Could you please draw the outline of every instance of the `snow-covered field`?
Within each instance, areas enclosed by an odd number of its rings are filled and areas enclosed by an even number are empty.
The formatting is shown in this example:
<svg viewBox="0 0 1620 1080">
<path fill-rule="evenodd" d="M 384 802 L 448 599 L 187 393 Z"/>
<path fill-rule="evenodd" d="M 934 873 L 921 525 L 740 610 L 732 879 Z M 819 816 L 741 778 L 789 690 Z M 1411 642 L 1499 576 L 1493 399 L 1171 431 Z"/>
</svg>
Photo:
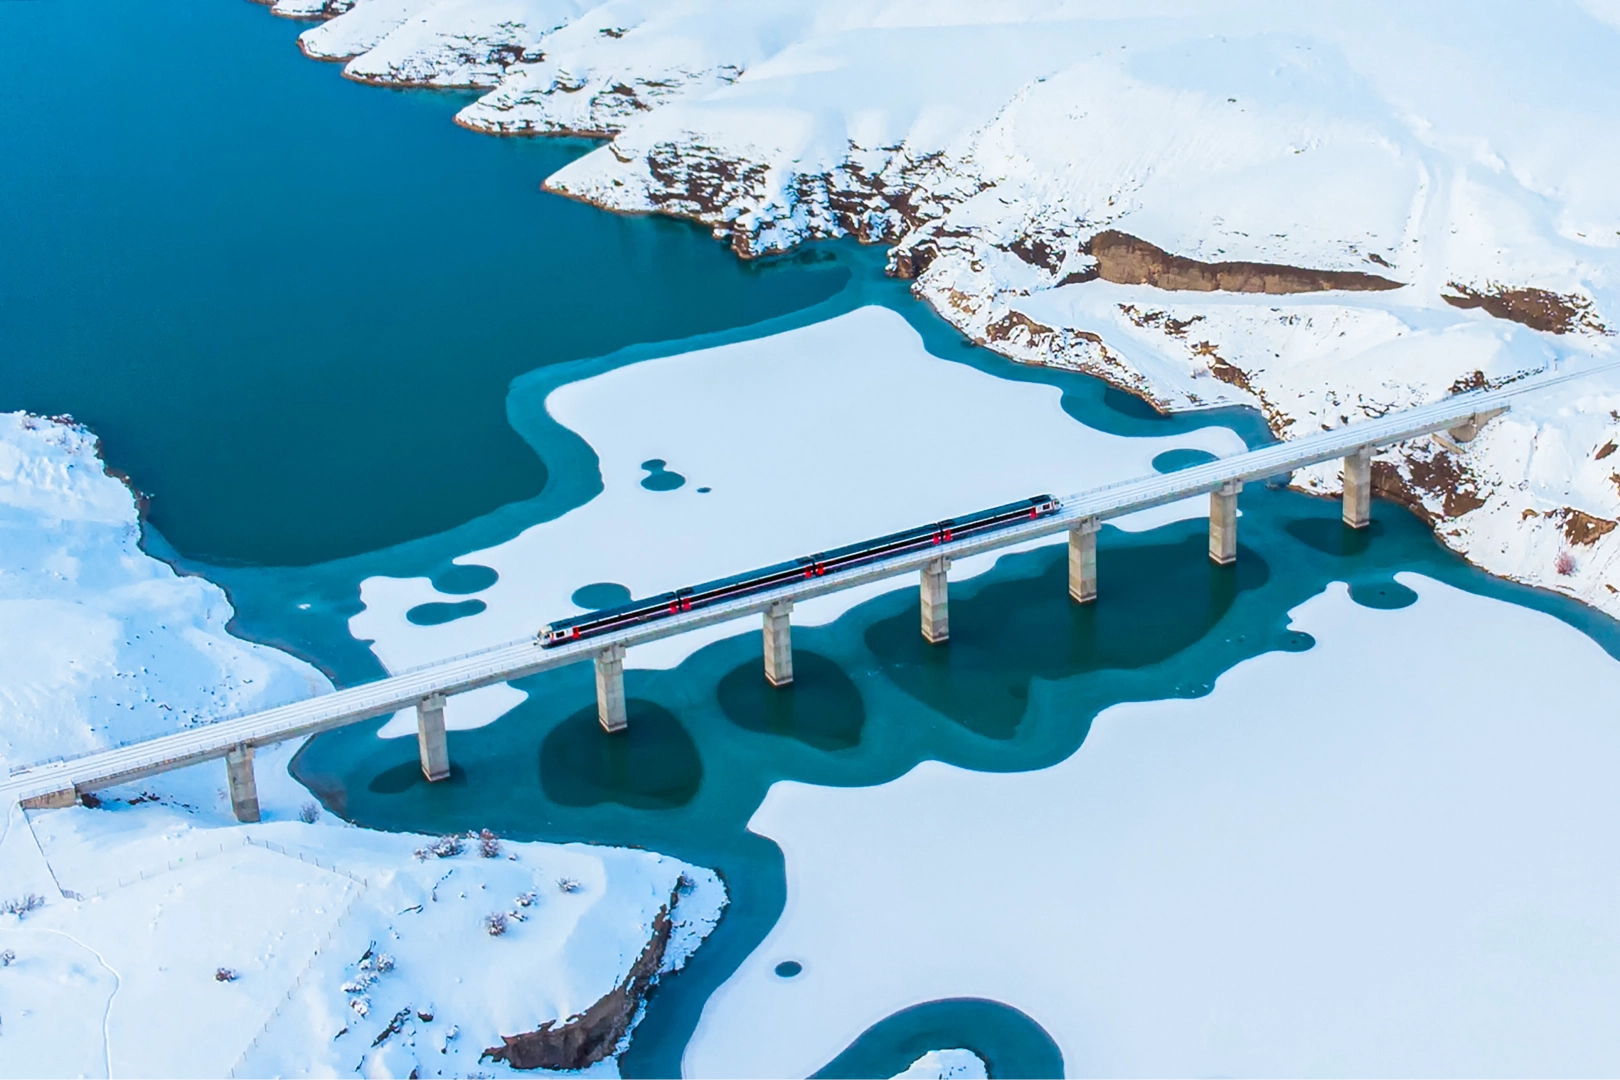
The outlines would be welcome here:
<svg viewBox="0 0 1620 1080">
<path fill-rule="evenodd" d="M 1012 382 L 930 356 L 913 327 L 887 307 L 865 307 L 838 318 L 771 336 L 637 363 L 553 390 L 545 404 L 552 417 L 587 440 L 598 454 L 605 490 L 591 502 L 496 547 L 459 556 L 457 561 L 493 567 L 501 577 L 490 589 L 464 597 L 437 593 L 429 579 L 370 578 L 361 585 L 365 608 L 349 626 L 394 671 L 535 633 L 539 622 L 578 613 L 570 594 L 586 583 L 616 582 L 640 597 L 1039 492 L 1062 494 L 1152 473 L 1151 460 L 1167 449 L 1189 447 L 1227 455 L 1244 449 L 1234 432 L 1217 426 L 1165 438 L 1123 438 L 1082 426 L 1063 412 L 1056 387 Z M 636 647 L 626 662 L 643 667 L 671 667 L 704 644 L 755 626 L 737 622 Z M 462 729 L 487 723 L 521 699 L 518 691 L 502 686 L 449 699 L 446 725 Z M 824 623 L 882 590 L 917 587 L 913 577 L 834 594 L 797 607 L 792 616 L 800 626 Z M 405 615 L 415 605 L 468 599 L 486 602 L 483 612 L 436 626 L 412 625 Z M 1207 500 L 1196 499 L 1119 520 L 1120 528 L 1137 529 L 1207 512 Z M 657 459 L 686 482 L 666 492 L 644 488 L 642 463 Z M 967 577 L 993 566 L 994 554 L 959 561 L 951 576 Z M 386 730 L 401 737 L 414 732 L 414 714 L 399 714 Z"/>
<path fill-rule="evenodd" d="M 784 249 L 808 237 L 850 235 L 892 247 L 896 272 L 916 277 L 916 292 L 975 339 L 1021 360 L 1090 370 L 1172 409 L 1236 401 L 1263 406 L 1279 434 L 1307 431 L 1427 400 L 1478 379 L 1504 379 L 1562 356 L 1610 352 L 1620 240 L 1620 83 L 1612 58 L 1620 41 L 1620 11 L 1611 0 L 1409 4 L 1387 1 L 1320 4 L 989 0 L 973 4 L 858 3 L 854 0 L 682 1 L 427 0 L 279 0 L 281 14 L 345 14 L 304 32 L 306 52 L 345 60 L 353 78 L 488 88 L 457 120 L 485 132 L 595 132 L 614 140 L 551 177 L 550 187 L 620 211 L 673 213 L 702 220 L 746 257 Z M 1620 377 L 1608 376 L 1522 408 L 1490 437 L 1461 449 L 1425 444 L 1386 454 L 1379 484 L 1430 513 L 1443 540 L 1491 571 L 1559 590 L 1620 615 L 1620 482 L 1605 449 L 1620 439 Z M 1186 274 L 1161 275 L 1093 248 L 1110 229 L 1207 265 L 1236 260 L 1284 268 L 1241 287 L 1288 295 L 1210 294 Z M 1401 288 L 1302 293 L 1323 270 L 1377 276 Z M 1299 479 L 1308 488 L 1337 483 L 1320 470 Z"/>
<path fill-rule="evenodd" d="M 1620 1004 L 1620 860 L 1609 830 L 1619 811 L 1620 728 L 1605 703 L 1620 695 L 1620 665 L 1579 632 L 1545 615 L 1402 573 L 1420 599 L 1400 611 L 1364 609 L 1337 583 L 1292 612 L 1293 625 L 1317 638 L 1308 652 L 1263 654 L 1223 674 L 1209 697 L 1120 705 L 1100 715 L 1076 755 L 1041 773 L 983 774 L 930 762 L 879 788 L 825 788 L 785 781 L 774 786 L 749 826 L 783 847 L 788 877 L 787 909 L 770 936 L 710 1000 L 684 1062 L 688 1076 L 805 1076 L 879 1018 L 943 996 L 987 996 L 1027 1012 L 1060 1043 L 1068 1075 L 1610 1075 L 1620 1068 L 1620 1033 L 1609 1020 Z M 792 979 L 772 971 L 784 959 L 804 966 Z"/>
<path fill-rule="evenodd" d="M 713 873 L 651 852 L 590 846 L 504 843 L 487 859 L 474 839 L 458 855 L 416 857 L 437 838 L 363 831 L 326 817 L 286 771 L 293 744 L 261 750 L 255 763 L 264 824 L 239 827 L 231 818 L 222 765 L 202 765 L 102 793 L 102 807 L 0 815 L 0 1076 L 97 1075 L 187 1076 L 254 1075 L 464 1075 L 507 1067 L 478 1062 L 484 1048 L 589 1007 L 620 984 L 652 937 L 655 918 L 677 897 L 663 971 L 681 965 L 717 920 L 726 892 Z M 182 577 L 139 550 L 135 502 L 124 484 L 104 472 L 92 437 L 77 426 L 7 413 L 0 427 L 0 767 L 141 738 L 327 690 L 320 673 L 284 654 L 228 636 L 229 603 L 218 588 L 200 578 Z M 506 913 L 506 932 L 489 935 L 486 919 Z"/>
</svg>

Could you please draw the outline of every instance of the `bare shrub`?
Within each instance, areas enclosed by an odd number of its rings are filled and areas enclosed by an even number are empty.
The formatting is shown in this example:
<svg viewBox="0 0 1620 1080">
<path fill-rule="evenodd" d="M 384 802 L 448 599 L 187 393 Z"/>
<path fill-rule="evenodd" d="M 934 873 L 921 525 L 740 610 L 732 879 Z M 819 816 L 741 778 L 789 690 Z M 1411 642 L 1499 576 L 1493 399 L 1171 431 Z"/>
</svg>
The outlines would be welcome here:
<svg viewBox="0 0 1620 1080">
<path fill-rule="evenodd" d="M 11 965 L 16 959 L 16 955 L 14 951 L 10 949 L 6 949 L 0 952 L 0 967 L 6 967 Z"/>
<path fill-rule="evenodd" d="M 304 803 L 300 808 L 298 816 L 301 821 L 307 824 L 313 824 L 321 817 L 322 809 L 317 801 L 312 800 Z"/>
<path fill-rule="evenodd" d="M 20 897 L 0 903 L 0 914 L 14 915 L 21 919 L 28 914 L 43 907 L 46 901 L 43 895 L 29 893 Z"/>
<path fill-rule="evenodd" d="M 498 857 L 501 853 L 501 847 L 499 839 L 491 830 L 484 828 L 478 833 L 479 851 L 480 857 L 489 858 Z"/>
<path fill-rule="evenodd" d="M 534 904 L 538 897 L 537 893 L 533 891 L 528 891 L 516 897 L 516 904 L 522 907 L 528 907 Z"/>
<path fill-rule="evenodd" d="M 460 835 L 451 834 L 439 838 L 430 845 L 417 849 L 414 854 L 417 859 L 424 860 L 430 855 L 440 858 L 449 858 L 460 854 L 463 849 L 463 839 Z"/>
<path fill-rule="evenodd" d="M 1555 559 L 1554 567 L 1557 573 L 1562 576 L 1570 576 L 1576 571 L 1576 559 L 1572 553 L 1566 550 L 1559 552 Z"/>
<path fill-rule="evenodd" d="M 562 877 L 557 879 L 556 883 L 559 890 L 564 893 L 573 893 L 578 891 L 582 888 L 581 884 L 578 880 L 566 877 Z"/>
<path fill-rule="evenodd" d="M 502 912 L 494 912 L 485 917 L 484 924 L 487 933 L 493 937 L 502 936 L 508 929 L 508 916 Z"/>
<path fill-rule="evenodd" d="M 225 967 L 218 967 L 214 975 L 215 980 L 222 983 L 233 982 L 238 978 L 237 972 L 233 969 Z"/>
</svg>

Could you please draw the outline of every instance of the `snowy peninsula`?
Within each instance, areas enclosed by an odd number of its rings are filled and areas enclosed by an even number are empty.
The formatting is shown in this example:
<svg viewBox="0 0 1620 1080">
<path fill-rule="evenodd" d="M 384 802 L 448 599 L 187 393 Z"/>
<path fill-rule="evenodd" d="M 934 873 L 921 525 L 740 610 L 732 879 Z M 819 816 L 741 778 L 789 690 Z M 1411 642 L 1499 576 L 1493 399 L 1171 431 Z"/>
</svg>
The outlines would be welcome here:
<svg viewBox="0 0 1620 1080">
<path fill-rule="evenodd" d="M 286 772 L 294 746 L 286 743 L 258 756 L 262 824 L 234 823 L 220 764 L 201 765 L 100 793 L 81 807 L 32 813 L 10 807 L 0 834 L 0 1075 L 469 1075 L 492 1068 L 490 1054 L 527 1067 L 592 1065 L 591 1075 L 609 1075 L 651 983 L 682 964 L 717 922 L 727 896 L 714 872 L 650 852 L 575 844 L 513 843 L 494 837 L 426 837 L 353 828 L 327 815 Z M 136 504 L 128 487 L 104 471 L 93 435 L 66 421 L 3 413 L 0 435 L 0 768 L 117 745 L 329 690 L 321 673 L 286 654 L 227 634 L 230 604 L 216 585 L 177 573 L 140 550 Z"/>
<path fill-rule="evenodd" d="M 1240 402 L 1262 409 L 1279 437 L 1332 426 L 1557 365 L 1613 356 L 1620 209 L 1615 52 L 1620 17 L 1611 3 L 1294 5 L 1271 0 L 1232 5 L 993 2 L 933 4 L 610 0 L 277 0 L 277 14 L 327 20 L 302 33 L 302 49 L 364 82 L 487 90 L 456 119 L 489 134 L 593 134 L 612 140 L 550 178 L 548 187 L 617 211 L 675 214 L 706 223 L 744 258 L 780 252 L 811 238 L 849 236 L 890 248 L 891 270 L 969 337 L 1019 361 L 1087 370 L 1171 410 Z M 1426 517 L 1444 542 L 1491 572 L 1559 591 L 1620 615 L 1620 473 L 1610 458 L 1620 441 L 1620 377 L 1606 374 L 1518 408 L 1466 445 L 1439 438 L 1379 455 L 1377 489 Z M 1319 467 L 1294 477 L 1305 490 L 1336 492 L 1337 470 Z"/>
</svg>

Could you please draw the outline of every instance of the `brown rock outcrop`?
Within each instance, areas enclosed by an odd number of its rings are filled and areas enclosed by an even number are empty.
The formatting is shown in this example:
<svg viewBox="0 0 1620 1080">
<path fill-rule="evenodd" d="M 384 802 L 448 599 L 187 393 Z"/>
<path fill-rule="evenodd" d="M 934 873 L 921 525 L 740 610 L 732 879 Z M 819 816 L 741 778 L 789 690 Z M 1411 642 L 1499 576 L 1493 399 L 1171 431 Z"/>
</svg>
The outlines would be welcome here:
<svg viewBox="0 0 1620 1080">
<path fill-rule="evenodd" d="M 504 1062 L 515 1069 L 580 1070 L 611 1055 L 624 1038 L 660 968 L 673 925 L 670 913 L 679 899 L 679 885 L 654 919 L 651 938 L 619 985 L 594 1004 L 557 1026 L 555 1021 L 547 1021 L 536 1030 L 502 1038 L 503 1046 L 485 1049 L 479 1058 Z"/>
<path fill-rule="evenodd" d="M 1566 540 L 1573 545 L 1590 545 L 1614 530 L 1618 526 L 1615 521 L 1598 517 L 1573 508 L 1566 507 L 1558 512 Z"/>
<path fill-rule="evenodd" d="M 1285 294 L 1334 290 L 1377 291 L 1399 288 L 1404 284 L 1377 275 L 1355 271 L 1327 271 L 1272 264 L 1239 261 L 1205 262 L 1171 254 L 1144 240 L 1116 230 L 1106 230 L 1091 238 L 1090 253 L 1097 263 L 1098 276 L 1107 281 L 1123 284 L 1145 284 L 1168 290 Z"/>
<path fill-rule="evenodd" d="M 1478 308 L 1495 317 L 1520 323 L 1538 331 L 1559 334 L 1580 330 L 1596 333 L 1607 333 L 1607 329 L 1592 309 L 1591 301 L 1577 294 L 1562 294 L 1531 287 L 1511 288 L 1492 284 L 1483 289 L 1477 289 L 1452 281 L 1448 285 L 1457 295 L 1441 295 L 1452 306 L 1465 309 Z"/>
</svg>

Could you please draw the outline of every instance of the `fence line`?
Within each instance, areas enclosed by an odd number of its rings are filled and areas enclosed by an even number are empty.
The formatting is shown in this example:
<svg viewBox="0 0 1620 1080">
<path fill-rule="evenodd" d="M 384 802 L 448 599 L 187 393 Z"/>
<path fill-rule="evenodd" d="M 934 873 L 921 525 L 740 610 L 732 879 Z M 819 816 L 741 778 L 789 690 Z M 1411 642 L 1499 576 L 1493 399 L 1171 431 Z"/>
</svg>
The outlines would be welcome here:
<svg viewBox="0 0 1620 1080">
<path fill-rule="evenodd" d="M 291 850 L 280 844 L 244 834 L 239 844 L 224 840 L 216 846 L 197 850 L 189 854 L 168 859 L 161 867 L 139 869 L 134 877 L 119 877 L 113 884 L 103 886 L 88 893 L 80 893 L 57 886 L 63 897 L 82 901 L 106 896 L 112 891 L 154 878 L 164 873 L 171 872 L 191 862 L 195 862 L 244 846 L 255 847 L 281 854 L 346 878 L 365 888 L 368 884 L 367 880 L 316 856 L 301 851 Z"/>
<path fill-rule="evenodd" d="M 290 986 L 239 1056 L 226 1075 L 234 1079 L 245 1066 L 250 1053 L 257 1048 L 275 1022 L 311 973 L 323 951 L 332 941 L 368 887 L 365 879 L 334 868 L 336 872 L 358 885 L 348 902 L 315 947 L 309 958 L 298 972 Z"/>
<path fill-rule="evenodd" d="M 258 847 L 320 868 L 344 877 L 358 886 L 340 913 L 319 941 L 289 987 L 250 1041 L 228 1073 L 233 1079 L 243 1067 L 249 1054 L 258 1047 L 274 1022 L 293 999 L 294 994 L 304 983 L 313 970 L 324 949 L 330 944 L 368 887 L 367 880 L 318 857 L 302 851 L 289 851 L 284 845 L 245 834 L 243 840 L 245 846 Z"/>
</svg>

